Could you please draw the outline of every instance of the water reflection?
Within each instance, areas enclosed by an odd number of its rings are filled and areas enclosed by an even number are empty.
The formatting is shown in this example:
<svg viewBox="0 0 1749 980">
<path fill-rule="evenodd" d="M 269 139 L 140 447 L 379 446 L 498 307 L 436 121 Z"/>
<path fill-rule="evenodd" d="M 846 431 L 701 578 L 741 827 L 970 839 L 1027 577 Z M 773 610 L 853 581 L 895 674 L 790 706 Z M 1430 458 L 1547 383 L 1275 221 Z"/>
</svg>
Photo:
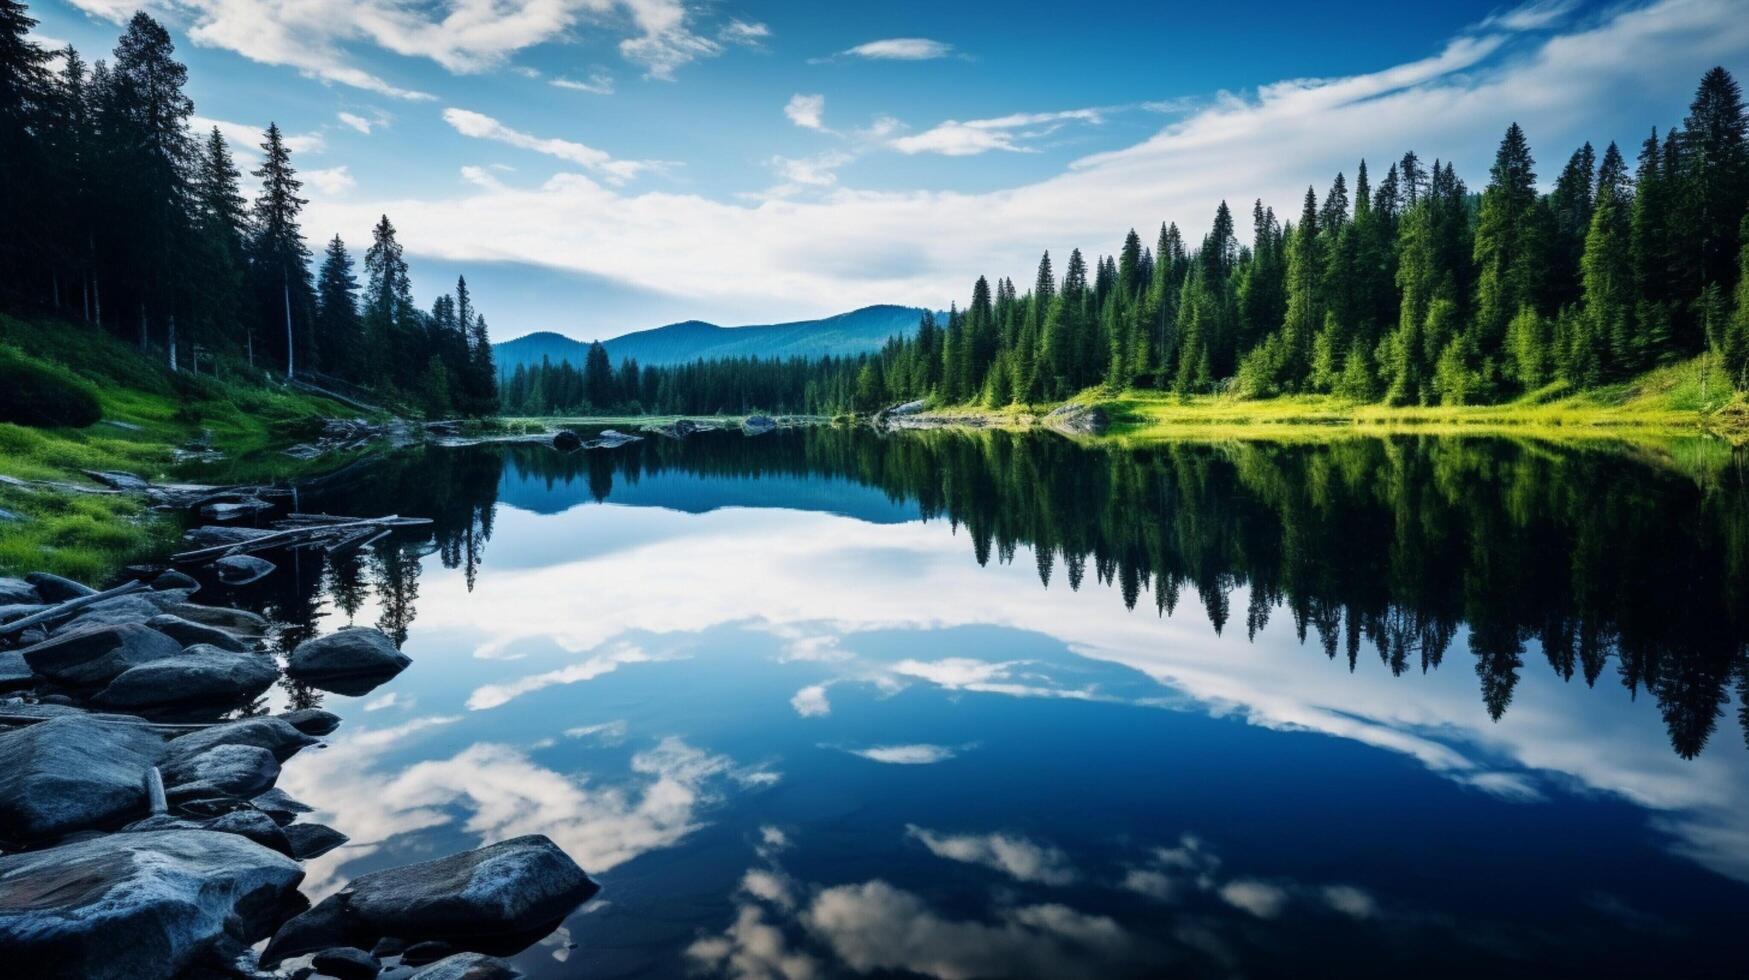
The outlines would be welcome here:
<svg viewBox="0 0 1749 980">
<path fill-rule="evenodd" d="M 1715 731 L 1749 689 L 1745 580 L 1749 499 L 1740 462 L 1696 451 L 1654 457 L 1484 440 L 1358 440 L 1325 446 L 1189 445 L 1105 452 L 1051 438 L 801 430 L 750 440 L 733 433 L 568 457 L 530 448 L 412 452 L 303 495 L 308 509 L 432 516 L 430 541 L 390 540 L 333 563 L 316 554 L 255 596 L 298 635 L 372 623 L 407 641 L 415 666 L 373 695 L 332 706 L 348 719 L 329 750 L 293 759 L 281 782 L 356 842 L 311 864 L 318 892 L 373 868 L 523 833 L 548 833 L 608 885 L 602 899 L 518 962 L 537 975 L 678 973 L 690 966 L 750 977 L 905 971 L 935 976 L 1202 973 L 1292 974 L 1306 961 L 1373 974 L 1421 961 L 1430 944 L 1462 969 L 1717 963 L 1749 872 L 1749 756 Z"/>
</svg>

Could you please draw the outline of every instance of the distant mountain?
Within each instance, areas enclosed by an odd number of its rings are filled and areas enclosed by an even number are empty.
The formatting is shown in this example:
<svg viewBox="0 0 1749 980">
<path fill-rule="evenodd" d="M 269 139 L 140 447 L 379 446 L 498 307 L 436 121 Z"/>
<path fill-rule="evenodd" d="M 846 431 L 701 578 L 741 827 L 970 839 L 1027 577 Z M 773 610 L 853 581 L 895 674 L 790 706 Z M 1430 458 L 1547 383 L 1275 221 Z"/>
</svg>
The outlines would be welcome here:
<svg viewBox="0 0 1749 980">
<path fill-rule="evenodd" d="M 923 309 L 879 304 L 823 319 L 779 324 L 724 327 L 701 321 L 687 321 L 624 335 L 603 342 L 614 365 L 632 357 L 641 365 L 673 365 L 703 358 L 819 356 L 854 354 L 875 351 L 891 337 L 915 333 Z M 540 332 L 492 345 L 499 372 L 509 374 L 518 364 L 537 365 L 544 358 L 581 365 L 590 344 L 550 332 Z"/>
</svg>

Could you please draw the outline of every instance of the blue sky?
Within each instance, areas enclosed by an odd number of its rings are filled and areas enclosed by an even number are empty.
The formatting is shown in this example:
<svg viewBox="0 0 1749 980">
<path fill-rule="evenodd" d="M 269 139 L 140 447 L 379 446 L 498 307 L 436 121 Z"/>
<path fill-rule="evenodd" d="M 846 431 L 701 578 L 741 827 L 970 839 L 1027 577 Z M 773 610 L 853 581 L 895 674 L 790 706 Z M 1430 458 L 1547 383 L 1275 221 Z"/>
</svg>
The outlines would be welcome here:
<svg viewBox="0 0 1749 980">
<path fill-rule="evenodd" d="M 601 338 L 690 316 L 730 324 L 823 316 L 878 301 L 945 307 L 981 272 L 1029 281 L 1040 250 L 1110 252 L 1127 229 L 1176 220 L 1194 241 L 1223 197 L 1245 213 L 1254 197 L 1292 213 L 1308 182 L 1321 189 L 1363 155 L 1379 165 L 1408 149 L 1456 161 L 1461 175 L 1480 188 L 1497 135 L 1514 119 L 1525 125 L 1546 180 L 1580 141 L 1621 141 L 1630 154 L 1649 126 L 1676 123 L 1700 74 L 1715 63 L 1749 74 L 1749 21 L 1741 0 L 1403 4 L 1161 3 L 814 3 L 743 0 L 150 0 L 145 6 L 173 30 L 202 125 L 218 124 L 238 143 L 273 119 L 289 134 L 312 201 L 305 226 L 314 246 L 336 232 L 361 251 L 377 214 L 388 213 L 413 260 L 416 290 L 426 301 L 465 271 L 499 339 L 541 329 Z M 137 0 L 35 0 L 41 38 L 75 44 L 90 61 L 106 55 Z"/>
</svg>

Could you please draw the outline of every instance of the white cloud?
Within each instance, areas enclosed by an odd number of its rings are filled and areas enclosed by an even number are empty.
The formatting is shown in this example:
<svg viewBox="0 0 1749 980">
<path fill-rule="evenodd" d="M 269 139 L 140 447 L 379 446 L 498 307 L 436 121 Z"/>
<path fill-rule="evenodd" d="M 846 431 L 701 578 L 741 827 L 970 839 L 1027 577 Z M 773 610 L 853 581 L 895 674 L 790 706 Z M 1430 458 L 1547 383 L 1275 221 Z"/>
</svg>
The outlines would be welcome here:
<svg viewBox="0 0 1749 980">
<path fill-rule="evenodd" d="M 372 120 L 351 112 L 342 111 L 337 113 L 337 117 L 342 124 L 362 134 L 369 135 L 372 131 L 373 124 Z"/>
<path fill-rule="evenodd" d="M 859 749 L 848 749 L 850 753 L 872 761 L 888 764 L 907 765 L 924 765 L 937 763 L 954 758 L 956 753 L 952 747 L 930 744 L 907 744 L 901 745 L 878 746 Z"/>
<path fill-rule="evenodd" d="M 1104 109 L 1080 109 L 1057 112 L 1014 114 L 997 118 L 962 122 L 950 120 L 924 132 L 893 139 L 889 145 L 904 154 L 933 153 L 950 156 L 975 155 L 994 150 L 1014 152 L 1034 152 L 1021 141 L 1049 135 L 1064 123 L 1081 122 L 1096 124 L 1103 122 Z M 1043 127 L 1028 131 L 1027 127 Z"/>
<path fill-rule="evenodd" d="M 910 61 L 940 59 L 948 56 L 955 50 L 951 44 L 925 38 L 891 38 L 867 42 L 841 52 L 840 56 L 879 60 L 901 60 Z"/>
<path fill-rule="evenodd" d="M 1072 883 L 1077 877 L 1065 853 L 1056 848 L 1035 843 L 1025 838 L 999 833 L 979 835 L 947 835 L 914 825 L 907 825 L 907 834 L 920 842 L 936 856 L 955 861 L 989 867 L 1019 881 L 1061 886 Z"/>
<path fill-rule="evenodd" d="M 323 194 L 331 196 L 340 195 L 356 186 L 356 181 L 349 171 L 349 166 L 341 165 L 336 167 L 321 169 L 308 169 L 301 171 L 299 175 L 304 184 Z"/>
<path fill-rule="evenodd" d="M 518 697 L 549 687 L 584 682 L 613 672 L 623 665 L 654 662 L 662 659 L 630 644 L 619 644 L 603 653 L 593 655 L 582 661 L 543 673 L 527 676 L 508 682 L 483 685 L 472 692 L 467 701 L 467 708 L 476 711 L 499 707 Z"/>
<path fill-rule="evenodd" d="M 1490 15 L 1478 25 L 1479 30 L 1496 28 L 1513 31 L 1530 31 L 1548 28 L 1565 19 L 1578 5 L 1578 0 L 1533 0 L 1515 8 Z"/>
<path fill-rule="evenodd" d="M 773 34 L 765 23 L 749 22 L 738 19 L 733 19 L 723 27 L 719 34 L 720 39 L 727 43 L 737 44 L 752 47 L 758 47 Z"/>
<path fill-rule="evenodd" d="M 805 94 L 797 93 L 791 97 L 784 109 L 785 116 L 795 125 L 807 129 L 820 130 L 824 129 L 822 120 L 825 98 L 822 94 Z"/>
<path fill-rule="evenodd" d="M 1279 886 L 1265 882 L 1247 879 L 1239 879 L 1227 883 L 1218 890 L 1219 897 L 1228 904 L 1245 911 L 1259 918 L 1272 919 L 1278 916 L 1288 904 L 1288 893 Z"/>
<path fill-rule="evenodd" d="M 217 128 L 227 143 L 234 157 L 240 161 L 251 161 L 260 158 L 260 148 L 265 139 L 266 126 L 216 119 L 197 115 L 189 118 L 187 128 L 198 137 L 205 137 L 212 129 Z M 298 134 L 287 134 L 282 132 L 282 140 L 285 147 L 295 155 L 318 154 L 326 150 L 326 138 L 319 130 Z"/>
<path fill-rule="evenodd" d="M 421 252 L 453 261 L 484 259 L 523 261 L 603 276 L 627 285 L 682 295 L 705 309 L 724 304 L 762 305 L 778 315 L 822 314 L 870 303 L 902 301 L 945 306 L 979 274 L 1027 274 L 1042 248 L 1110 248 L 1126 228 L 1175 219 L 1194 241 L 1222 199 L 1245 203 L 1259 196 L 1279 211 L 1298 202 L 1308 181 L 1324 182 L 1365 155 L 1377 169 L 1409 148 L 1456 162 L 1460 173 L 1478 187 L 1503 127 L 1516 118 L 1543 156 L 1562 155 L 1582 140 L 1635 139 L 1650 124 L 1678 118 L 1703 70 L 1749 55 L 1749 21 L 1734 0 L 1664 0 L 1652 5 L 1614 10 L 1588 26 L 1542 35 L 1517 35 L 1508 57 L 1498 35 L 1458 38 L 1431 57 L 1352 77 L 1279 81 L 1250 94 L 1222 96 L 1127 149 L 1085 157 L 1047 180 L 980 193 L 922 190 L 867 191 L 835 185 L 818 198 L 722 200 L 686 193 L 621 194 L 566 173 L 533 187 L 481 190 L 458 197 L 360 202 L 353 210 L 326 202 L 311 219 L 324 227 L 365 227 L 385 210 Z M 677 266 L 689 270 L 682 283 L 665 272 Z"/>
<path fill-rule="evenodd" d="M 792 697 L 790 702 L 797 714 L 803 717 L 817 717 L 829 714 L 831 709 L 825 684 L 817 684 L 802 688 Z"/>
<path fill-rule="evenodd" d="M 553 138 L 543 138 L 514 129 L 487 115 L 455 107 L 444 109 L 443 117 L 452 127 L 465 136 L 493 141 L 558 158 L 581 166 L 600 175 L 610 183 L 621 184 L 656 166 L 650 162 L 618 159 L 606 152 L 576 142 Z"/>
<path fill-rule="evenodd" d="M 628 730 L 628 723 L 623 720 L 614 720 L 595 724 L 565 729 L 563 733 L 566 737 L 579 739 L 586 738 L 593 738 L 606 745 L 617 745 L 625 740 Z"/>
<path fill-rule="evenodd" d="M 604 70 L 595 70 L 590 73 L 587 79 L 581 81 L 563 77 L 556 77 L 548 81 L 550 85 L 562 89 L 600 95 L 613 95 L 616 89 L 613 76 Z"/>
</svg>

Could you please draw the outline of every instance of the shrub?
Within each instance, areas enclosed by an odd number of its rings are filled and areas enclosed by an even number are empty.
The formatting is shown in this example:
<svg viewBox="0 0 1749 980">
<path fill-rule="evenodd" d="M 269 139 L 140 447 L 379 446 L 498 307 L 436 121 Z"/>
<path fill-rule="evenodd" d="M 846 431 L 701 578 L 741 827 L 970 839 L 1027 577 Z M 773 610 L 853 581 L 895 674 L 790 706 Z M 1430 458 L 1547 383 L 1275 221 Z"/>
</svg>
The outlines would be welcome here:
<svg viewBox="0 0 1749 980">
<path fill-rule="evenodd" d="M 64 372 L 24 358 L 0 348 L 0 420 L 36 428 L 59 427 L 87 427 L 100 420 L 102 413 L 96 394 L 89 386 Z"/>
</svg>

